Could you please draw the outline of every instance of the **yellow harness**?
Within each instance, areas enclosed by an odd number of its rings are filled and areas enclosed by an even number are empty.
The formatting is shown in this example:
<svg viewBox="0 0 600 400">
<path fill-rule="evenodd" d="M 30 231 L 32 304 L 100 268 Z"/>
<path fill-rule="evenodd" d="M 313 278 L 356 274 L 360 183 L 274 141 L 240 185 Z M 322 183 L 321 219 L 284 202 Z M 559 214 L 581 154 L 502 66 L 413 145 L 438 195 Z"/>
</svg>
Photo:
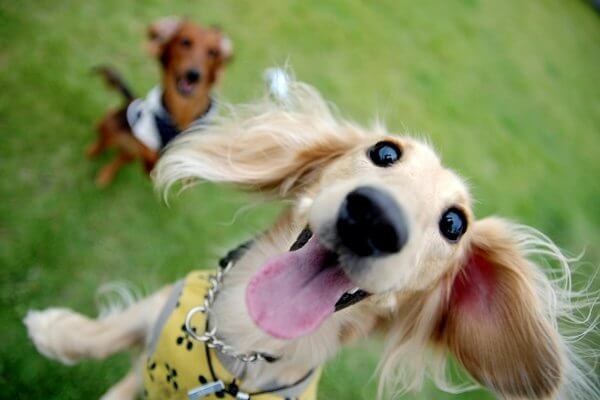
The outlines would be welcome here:
<svg viewBox="0 0 600 400">
<path fill-rule="evenodd" d="M 146 398 L 152 400 L 188 400 L 188 391 L 219 381 L 224 382 L 224 389 L 200 398 L 208 400 L 223 399 L 280 400 L 315 400 L 317 396 L 317 387 L 320 371 L 316 371 L 306 378 L 310 380 L 300 395 L 288 397 L 282 391 L 249 393 L 250 397 L 236 397 L 237 388 L 244 388 L 243 383 L 235 380 L 231 373 L 222 365 L 214 349 L 210 349 L 203 343 L 195 340 L 187 333 L 185 322 L 188 312 L 202 303 L 210 284 L 208 278 L 212 274 L 208 271 L 194 271 L 187 275 L 183 282 L 179 296 L 173 306 L 173 310 L 166 309 L 167 315 L 160 319 L 163 324 L 155 341 L 150 347 L 144 370 L 144 393 Z M 198 313 L 193 322 L 193 328 L 202 333 L 205 328 L 206 318 L 204 314 Z"/>
</svg>

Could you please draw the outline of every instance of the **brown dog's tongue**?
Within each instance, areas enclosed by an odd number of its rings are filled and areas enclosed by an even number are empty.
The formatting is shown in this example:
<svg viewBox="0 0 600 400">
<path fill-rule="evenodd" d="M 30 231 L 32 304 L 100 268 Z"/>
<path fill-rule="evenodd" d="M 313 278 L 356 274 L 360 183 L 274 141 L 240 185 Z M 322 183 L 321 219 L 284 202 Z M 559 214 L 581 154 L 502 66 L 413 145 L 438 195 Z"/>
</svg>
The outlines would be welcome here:
<svg viewBox="0 0 600 400">
<path fill-rule="evenodd" d="M 251 317 L 260 328 L 272 336 L 282 339 L 293 339 L 307 334 L 317 329 L 326 318 L 334 312 L 336 303 L 343 294 L 354 287 L 353 283 L 349 280 L 338 264 L 332 265 L 331 252 L 322 246 L 314 236 L 305 246 L 298 250 L 288 252 L 270 259 L 252 278 L 246 290 L 246 303 Z"/>
</svg>

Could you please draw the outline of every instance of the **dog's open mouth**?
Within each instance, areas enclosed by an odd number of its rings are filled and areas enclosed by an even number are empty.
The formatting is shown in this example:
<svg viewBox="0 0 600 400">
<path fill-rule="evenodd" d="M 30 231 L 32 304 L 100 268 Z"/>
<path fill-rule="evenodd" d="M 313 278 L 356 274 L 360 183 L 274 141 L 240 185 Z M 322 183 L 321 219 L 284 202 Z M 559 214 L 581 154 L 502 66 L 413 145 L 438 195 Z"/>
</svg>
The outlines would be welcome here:
<svg viewBox="0 0 600 400">
<path fill-rule="evenodd" d="M 194 91 L 198 83 L 199 82 L 193 82 L 189 80 L 186 76 L 183 76 L 176 78 L 176 86 L 179 93 L 184 96 L 190 96 Z"/>
<path fill-rule="evenodd" d="M 250 315 L 259 327 L 272 336 L 283 339 L 293 339 L 307 334 L 315 330 L 333 313 L 358 302 L 370 295 L 357 287 L 346 275 L 339 263 L 337 254 L 323 246 L 316 237 L 312 236 L 310 230 L 305 229 L 288 252 L 270 259 L 251 279 L 246 292 L 246 301 Z"/>
</svg>

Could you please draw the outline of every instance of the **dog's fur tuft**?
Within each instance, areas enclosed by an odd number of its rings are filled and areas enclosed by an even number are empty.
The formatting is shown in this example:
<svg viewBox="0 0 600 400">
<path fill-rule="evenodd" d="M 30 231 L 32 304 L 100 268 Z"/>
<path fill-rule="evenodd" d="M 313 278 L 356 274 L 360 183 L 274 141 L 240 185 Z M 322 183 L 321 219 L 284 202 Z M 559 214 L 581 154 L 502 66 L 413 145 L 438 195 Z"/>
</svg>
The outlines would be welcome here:
<svg viewBox="0 0 600 400">
<path fill-rule="evenodd" d="M 125 81 L 121 74 L 115 69 L 109 66 L 105 65 L 101 65 L 96 67 L 91 71 L 100 75 L 108 86 L 113 89 L 120 93 L 123 97 L 126 105 L 134 100 L 135 96 L 129 86 Z"/>
</svg>

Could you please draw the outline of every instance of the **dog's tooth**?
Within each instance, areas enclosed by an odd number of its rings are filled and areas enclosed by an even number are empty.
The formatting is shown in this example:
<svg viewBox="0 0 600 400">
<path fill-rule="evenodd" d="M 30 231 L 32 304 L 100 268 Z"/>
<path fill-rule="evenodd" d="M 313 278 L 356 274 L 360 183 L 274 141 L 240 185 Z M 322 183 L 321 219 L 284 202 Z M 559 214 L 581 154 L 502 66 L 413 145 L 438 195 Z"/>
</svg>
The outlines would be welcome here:
<svg viewBox="0 0 600 400">
<path fill-rule="evenodd" d="M 358 287 L 356 287 L 352 289 L 347 293 L 352 294 L 354 294 L 359 290 L 361 289 Z"/>
</svg>

